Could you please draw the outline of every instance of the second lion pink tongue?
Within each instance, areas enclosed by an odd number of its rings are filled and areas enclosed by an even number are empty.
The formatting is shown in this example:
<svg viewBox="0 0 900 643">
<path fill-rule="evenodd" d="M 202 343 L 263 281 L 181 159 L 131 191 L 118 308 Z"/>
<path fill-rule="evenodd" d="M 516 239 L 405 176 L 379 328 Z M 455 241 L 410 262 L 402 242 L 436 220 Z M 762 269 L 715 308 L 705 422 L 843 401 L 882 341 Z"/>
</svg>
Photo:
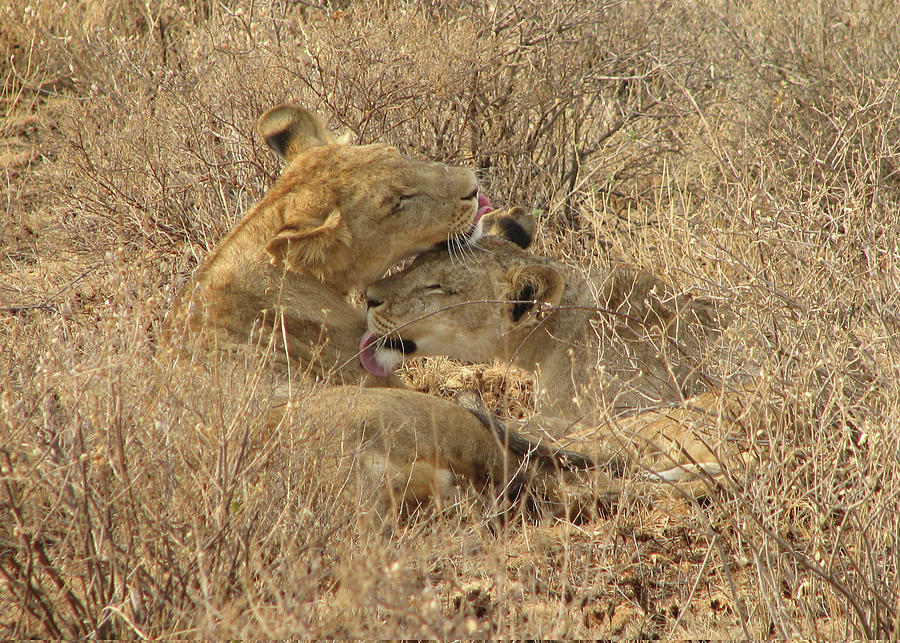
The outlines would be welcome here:
<svg viewBox="0 0 900 643">
<path fill-rule="evenodd" d="M 376 338 L 375 334 L 367 330 L 363 335 L 360 341 L 359 348 L 359 355 L 360 363 L 367 372 L 377 377 L 389 377 L 393 371 L 379 363 L 376 357 L 375 348 Z"/>
<path fill-rule="evenodd" d="M 487 196 L 486 195 L 479 193 L 477 198 L 478 202 L 478 208 L 476 216 L 476 223 L 483 215 L 495 210 Z"/>
</svg>

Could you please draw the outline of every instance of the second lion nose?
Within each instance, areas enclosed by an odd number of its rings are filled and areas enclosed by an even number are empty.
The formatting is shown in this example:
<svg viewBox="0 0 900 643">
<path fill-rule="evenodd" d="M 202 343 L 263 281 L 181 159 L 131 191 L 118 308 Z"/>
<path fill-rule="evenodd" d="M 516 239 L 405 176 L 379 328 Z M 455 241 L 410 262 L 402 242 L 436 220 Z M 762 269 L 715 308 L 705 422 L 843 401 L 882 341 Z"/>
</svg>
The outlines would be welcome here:
<svg viewBox="0 0 900 643">
<path fill-rule="evenodd" d="M 366 300 L 366 305 L 367 309 L 376 307 L 380 306 L 383 302 L 369 297 L 367 295 Z"/>
</svg>

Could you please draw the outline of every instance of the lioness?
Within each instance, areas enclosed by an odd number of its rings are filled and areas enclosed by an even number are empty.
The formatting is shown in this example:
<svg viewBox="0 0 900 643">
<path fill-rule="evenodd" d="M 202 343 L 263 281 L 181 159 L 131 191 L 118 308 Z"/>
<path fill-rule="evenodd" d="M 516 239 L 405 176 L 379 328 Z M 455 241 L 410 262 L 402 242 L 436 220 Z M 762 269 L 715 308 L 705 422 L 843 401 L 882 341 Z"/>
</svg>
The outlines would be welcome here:
<svg viewBox="0 0 900 643">
<path fill-rule="evenodd" d="M 275 368 L 327 377 L 330 382 L 394 385 L 394 381 L 370 378 L 355 358 L 358 337 L 365 330 L 365 315 L 348 301 L 349 292 L 377 278 L 399 260 L 443 242 L 468 243 L 481 237 L 480 215 L 491 208 L 487 199 L 479 194 L 472 171 L 406 158 L 389 145 L 350 146 L 339 141 L 317 116 L 298 106 L 282 105 L 264 113 L 257 128 L 269 146 L 287 161 L 279 180 L 216 247 L 181 294 L 168 321 L 165 341 L 187 337 L 199 340 L 199 346 L 236 351 L 254 341 L 275 347 Z M 371 477 L 388 480 L 388 490 L 402 505 L 445 494 L 456 474 L 477 484 L 506 482 L 531 452 L 557 457 L 516 439 L 507 448 L 476 415 L 450 402 L 411 391 L 393 390 L 360 391 L 355 387 L 325 387 L 306 403 L 306 422 L 326 422 L 325 430 L 341 426 L 362 448 L 364 469 Z M 270 420 L 276 423 L 290 399 L 284 386 Z"/>
<path fill-rule="evenodd" d="M 538 373 L 538 408 L 544 415 L 576 417 L 592 412 L 598 393 L 614 412 L 630 413 L 682 401 L 707 383 L 696 367 L 703 348 L 720 329 L 716 307 L 708 301 L 675 294 L 670 287 L 650 273 L 615 264 L 593 270 L 590 283 L 574 270 L 553 259 L 537 256 L 501 236 L 489 235 L 482 239 L 462 269 L 441 248 L 421 255 L 401 272 L 369 285 L 366 290 L 368 331 L 361 342 L 361 363 L 371 374 L 384 376 L 406 358 L 440 354 L 472 362 L 484 362 L 497 358 Z M 496 212 L 485 218 L 496 230 L 513 236 L 523 245 L 530 243 L 534 225 L 520 208 L 508 213 Z"/>
<path fill-rule="evenodd" d="M 709 444 L 701 429 L 732 421 L 743 412 L 736 400 L 711 393 L 688 397 L 706 383 L 695 371 L 695 361 L 708 337 L 719 331 L 717 310 L 711 303 L 673 294 L 671 289 L 651 274 L 616 264 L 595 272 L 598 293 L 577 272 L 552 259 L 536 256 L 524 250 L 533 235 L 533 222 L 519 208 L 508 214 L 495 213 L 485 218 L 503 236 L 485 236 L 462 270 L 444 250 L 434 250 L 419 256 L 407 269 L 370 285 L 366 290 L 369 329 L 361 340 L 361 364 L 374 375 L 384 375 L 407 357 L 445 355 L 472 362 L 502 359 L 537 373 L 537 401 L 542 426 L 579 424 L 568 436 L 589 440 L 587 451 L 602 461 L 619 455 L 625 461 L 641 460 L 659 479 L 678 480 L 701 471 L 714 474 L 722 471 L 716 455 L 719 445 Z M 614 419 L 596 428 L 609 415 L 596 413 L 598 396 Z"/>
<path fill-rule="evenodd" d="M 180 296 L 167 325 L 167 340 L 183 331 L 220 348 L 235 349 L 251 341 L 273 344 L 281 368 L 322 376 L 329 374 L 339 381 L 374 383 L 354 358 L 365 323 L 363 314 L 347 300 L 349 292 L 382 276 L 395 262 L 443 242 L 466 243 L 480 238 L 477 180 L 471 170 L 407 158 L 386 143 L 357 146 L 341 143 L 319 117 L 300 107 L 285 104 L 265 112 L 258 121 L 258 130 L 270 148 L 287 161 L 280 178 L 207 257 Z"/>
</svg>

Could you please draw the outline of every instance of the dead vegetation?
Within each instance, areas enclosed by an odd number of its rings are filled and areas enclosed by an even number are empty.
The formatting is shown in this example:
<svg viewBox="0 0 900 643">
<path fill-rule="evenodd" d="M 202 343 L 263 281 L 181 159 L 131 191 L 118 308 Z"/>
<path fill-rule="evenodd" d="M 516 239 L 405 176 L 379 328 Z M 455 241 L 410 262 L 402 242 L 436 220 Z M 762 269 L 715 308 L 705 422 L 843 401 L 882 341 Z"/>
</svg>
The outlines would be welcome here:
<svg viewBox="0 0 900 643">
<path fill-rule="evenodd" d="M 899 634 L 900 449 L 900 148 L 898 14 L 891 2 L 563 2 L 310 3 L 194 0 L 145 2 L 15 0 L 0 7 L 0 203 L 0 632 L 9 637 L 599 638 L 604 636 L 887 638 Z M 386 531 L 366 527 L 366 489 L 355 485 L 351 453 L 337 458 L 330 429 L 299 424 L 265 425 L 270 389 L 257 368 L 165 371 L 153 341 L 176 292 L 200 259 L 268 186 L 279 169 L 252 130 L 261 111 L 287 99 L 311 105 L 362 141 L 387 140 L 413 154 L 476 167 L 493 199 L 539 210 L 540 250 L 581 266 L 608 255 L 629 260 L 694 293 L 730 301 L 738 314 L 715 376 L 725 381 L 752 372 L 770 412 L 763 424 L 747 428 L 750 458 L 706 504 L 625 502 L 590 523 L 495 524 L 467 495 L 442 514 L 426 512 Z M 410 372 L 415 387 L 444 395 L 469 382 L 486 388 L 500 411 L 524 415 L 530 395 L 528 380 L 497 367 L 462 367 L 436 359 Z M 298 382 L 297 399 L 315 392 Z"/>
</svg>

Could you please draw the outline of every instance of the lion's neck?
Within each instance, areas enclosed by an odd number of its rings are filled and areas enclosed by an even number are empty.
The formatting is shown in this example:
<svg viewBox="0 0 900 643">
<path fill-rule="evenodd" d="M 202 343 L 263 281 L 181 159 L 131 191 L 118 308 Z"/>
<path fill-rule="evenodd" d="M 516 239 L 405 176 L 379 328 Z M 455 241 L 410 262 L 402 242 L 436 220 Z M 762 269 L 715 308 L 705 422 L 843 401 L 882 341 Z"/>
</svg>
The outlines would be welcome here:
<svg viewBox="0 0 900 643">
<path fill-rule="evenodd" d="M 706 332 L 716 327 L 713 318 L 692 317 L 692 310 L 702 310 L 684 298 L 680 299 L 652 275 L 623 265 L 611 265 L 593 270 L 591 277 L 596 293 L 581 276 L 572 272 L 568 275 L 566 293 L 559 307 L 547 315 L 540 325 L 523 329 L 512 339 L 506 359 L 537 374 L 537 405 L 542 414 L 572 420 L 594 417 L 606 411 L 619 415 L 656 408 L 681 401 L 685 395 L 706 385 L 697 371 L 697 361 L 706 349 Z"/>
</svg>

